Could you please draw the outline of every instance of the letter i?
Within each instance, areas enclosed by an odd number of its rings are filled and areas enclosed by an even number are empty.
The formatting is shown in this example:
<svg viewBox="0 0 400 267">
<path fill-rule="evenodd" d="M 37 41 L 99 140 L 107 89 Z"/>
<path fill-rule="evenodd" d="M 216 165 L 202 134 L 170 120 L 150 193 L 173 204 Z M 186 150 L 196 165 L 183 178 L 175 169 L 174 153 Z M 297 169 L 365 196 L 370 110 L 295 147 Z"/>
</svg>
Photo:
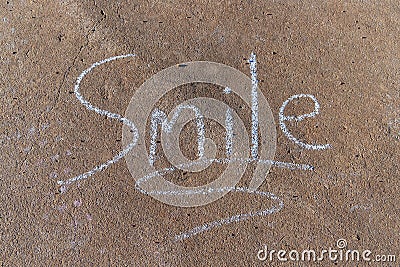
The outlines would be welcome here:
<svg viewBox="0 0 400 267">
<path fill-rule="evenodd" d="M 226 157 L 229 158 L 230 158 L 232 154 L 233 142 L 233 122 L 232 111 L 229 107 L 226 112 L 225 126 L 226 130 Z"/>
</svg>

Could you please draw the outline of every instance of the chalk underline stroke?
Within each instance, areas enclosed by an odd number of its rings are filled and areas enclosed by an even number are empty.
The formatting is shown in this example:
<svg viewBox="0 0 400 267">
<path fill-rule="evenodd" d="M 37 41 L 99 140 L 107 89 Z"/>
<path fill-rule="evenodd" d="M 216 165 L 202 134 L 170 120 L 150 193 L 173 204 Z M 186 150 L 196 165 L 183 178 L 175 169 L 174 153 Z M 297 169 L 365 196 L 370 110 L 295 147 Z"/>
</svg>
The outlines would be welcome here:
<svg viewBox="0 0 400 267">
<path fill-rule="evenodd" d="M 93 64 L 79 75 L 75 83 L 74 90 L 75 95 L 79 102 L 89 110 L 106 117 L 117 120 L 128 126 L 132 134 L 132 141 L 111 159 L 101 164 L 86 172 L 72 178 L 62 181 L 56 182 L 61 186 L 66 186 L 85 179 L 105 169 L 109 166 L 117 162 L 124 157 L 136 146 L 139 136 L 138 130 L 133 122 L 119 114 L 108 111 L 94 106 L 81 95 L 80 90 L 80 86 L 83 78 L 95 68 L 110 61 L 137 56 L 134 54 L 126 54 L 107 58 Z M 209 189 L 207 191 L 197 190 L 193 190 L 193 192 L 184 191 L 183 194 L 209 194 L 215 192 L 228 190 L 232 192 L 249 193 L 269 198 L 279 203 L 269 209 L 237 215 L 227 218 L 204 224 L 189 231 L 175 236 L 176 241 L 182 240 L 211 229 L 220 226 L 249 219 L 249 218 L 259 216 L 265 216 L 280 211 L 284 206 L 283 201 L 273 194 L 268 192 L 256 191 L 250 191 L 247 187 L 232 187 Z M 258 146 L 253 139 L 252 158 L 228 158 L 210 159 L 204 158 L 200 161 L 189 163 L 192 164 L 213 163 L 222 164 L 227 164 L 234 161 L 244 163 L 255 162 L 259 164 L 269 164 L 281 168 L 305 170 L 314 170 L 313 166 L 305 164 L 290 163 L 272 160 L 265 160 L 257 158 L 255 150 Z M 162 170 L 151 173 L 137 180 L 135 184 L 135 188 L 142 193 L 147 195 L 152 194 L 182 194 L 182 192 L 172 191 L 166 191 L 148 192 L 140 188 L 140 183 L 160 175 L 177 170 L 185 164 L 181 164 L 174 167 L 166 168 Z M 251 62 L 252 79 L 253 85 L 252 92 L 255 92 L 257 86 L 256 75 L 255 54 L 252 53 Z M 252 107 L 253 114 L 257 114 L 257 106 Z M 253 131 L 258 126 L 253 120 Z M 284 120 L 291 120 L 291 117 L 285 117 Z M 317 115 L 318 111 L 311 115 Z"/>
<path fill-rule="evenodd" d="M 274 201 L 278 202 L 278 204 L 268 209 L 236 215 L 218 220 L 203 224 L 183 233 L 177 234 L 174 239 L 176 241 L 181 241 L 185 239 L 190 238 L 194 236 L 203 232 L 211 230 L 216 227 L 218 227 L 232 223 L 244 221 L 254 217 L 265 216 L 278 212 L 284 207 L 283 201 L 278 197 L 272 193 L 268 192 L 261 191 L 255 190 L 257 191 L 250 191 L 249 188 L 235 186 L 237 187 L 227 188 L 225 189 L 231 192 L 240 193 L 253 194 L 269 198 Z"/>
</svg>

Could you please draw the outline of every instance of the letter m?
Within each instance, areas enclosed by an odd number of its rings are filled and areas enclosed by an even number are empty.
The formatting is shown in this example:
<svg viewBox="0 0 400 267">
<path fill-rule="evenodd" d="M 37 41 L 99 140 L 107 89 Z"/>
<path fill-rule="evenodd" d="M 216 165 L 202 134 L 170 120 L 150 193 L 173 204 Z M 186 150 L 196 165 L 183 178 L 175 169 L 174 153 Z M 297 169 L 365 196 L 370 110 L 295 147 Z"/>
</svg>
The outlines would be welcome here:
<svg viewBox="0 0 400 267">
<path fill-rule="evenodd" d="M 151 118 L 151 136 L 149 152 L 149 163 L 152 167 L 156 159 L 157 139 L 159 133 L 158 130 L 160 124 L 162 129 L 166 133 L 171 133 L 172 129 L 178 118 L 182 110 L 187 109 L 192 110 L 195 115 L 197 130 L 198 156 L 200 158 L 204 156 L 205 129 L 203 116 L 199 109 L 195 106 L 191 105 L 179 105 L 173 115 L 170 121 L 168 121 L 166 114 L 162 111 L 156 108 L 152 111 Z"/>
</svg>

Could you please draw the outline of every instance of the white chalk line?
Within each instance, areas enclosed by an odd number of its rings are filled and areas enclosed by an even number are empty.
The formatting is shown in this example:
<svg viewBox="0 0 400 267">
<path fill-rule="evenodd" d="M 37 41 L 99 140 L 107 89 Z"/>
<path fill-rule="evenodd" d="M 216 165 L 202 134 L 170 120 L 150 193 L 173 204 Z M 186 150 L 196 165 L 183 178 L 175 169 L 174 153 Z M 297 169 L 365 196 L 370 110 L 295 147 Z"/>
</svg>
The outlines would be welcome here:
<svg viewBox="0 0 400 267">
<path fill-rule="evenodd" d="M 130 57 L 134 57 L 137 55 L 131 54 L 127 54 L 125 55 L 115 56 L 100 61 L 93 64 L 88 68 L 81 73 L 78 77 L 75 84 L 74 91 L 76 97 L 80 102 L 83 105 L 89 110 L 97 113 L 100 115 L 105 116 L 109 118 L 118 120 L 124 124 L 129 127 L 133 135 L 132 142 L 130 143 L 121 151 L 111 159 L 106 162 L 95 167 L 93 169 L 75 177 L 69 179 L 65 181 L 58 181 L 57 183 L 60 185 L 68 185 L 75 182 L 86 179 L 96 173 L 103 170 L 109 166 L 115 163 L 128 154 L 131 149 L 135 146 L 138 140 L 139 136 L 138 131 L 133 122 L 126 118 L 118 114 L 105 110 L 99 108 L 94 106 L 86 100 L 84 98 L 79 91 L 81 83 L 84 77 L 88 74 L 96 67 L 106 63 L 112 61 L 119 59 Z"/>
<path fill-rule="evenodd" d="M 207 223 L 206 223 L 201 226 L 196 227 L 186 232 L 175 235 L 174 240 L 179 241 L 192 237 L 203 232 L 208 231 L 214 228 L 246 220 L 254 217 L 265 216 L 275 213 L 281 210 L 284 206 L 283 201 L 273 194 L 269 192 L 257 191 L 252 191 L 248 188 L 244 187 L 224 187 L 203 189 L 203 188 L 192 190 L 194 189 L 162 191 L 147 191 L 140 187 L 140 184 L 153 178 L 158 176 L 162 176 L 168 173 L 171 173 L 180 169 L 189 167 L 195 165 L 209 164 L 211 163 L 228 164 L 232 162 L 247 163 L 255 162 L 263 164 L 271 164 L 278 167 L 283 167 L 292 169 L 313 170 L 313 166 L 302 164 L 297 164 L 268 160 L 263 160 L 248 158 L 249 159 L 235 158 L 208 159 L 204 158 L 195 162 L 193 162 L 180 164 L 176 166 L 166 168 L 149 174 L 137 180 L 135 184 L 136 189 L 142 193 L 148 195 L 173 195 L 177 196 L 182 195 L 190 195 L 205 194 L 220 193 L 226 191 L 234 193 L 243 193 L 254 194 L 269 198 L 280 203 L 279 204 L 268 209 L 259 211 L 236 215 Z"/>
<path fill-rule="evenodd" d="M 235 215 L 230 217 L 207 223 L 206 223 L 201 226 L 196 227 L 186 232 L 175 235 L 175 241 L 181 241 L 188 238 L 192 237 L 200 233 L 211 230 L 211 229 L 232 223 L 244 221 L 254 217 L 261 216 L 266 216 L 278 212 L 282 209 L 284 205 L 283 201 L 273 194 L 268 192 L 259 191 L 255 191 L 251 192 L 248 188 L 240 187 L 233 187 L 230 191 L 250 194 L 254 194 L 269 198 L 273 200 L 278 202 L 278 205 L 274 206 L 269 209 L 253 212 L 242 214 Z"/>
<path fill-rule="evenodd" d="M 299 140 L 292 135 L 287 128 L 285 121 L 295 121 L 299 122 L 307 118 L 312 118 L 319 114 L 319 110 L 320 106 L 315 96 L 308 94 L 298 94 L 292 96 L 285 101 L 280 108 L 279 113 L 279 124 L 282 131 L 288 139 L 292 141 L 296 144 L 306 149 L 313 150 L 324 150 L 333 147 L 329 144 L 317 145 L 313 145 L 305 143 Z M 284 111 L 286 107 L 289 102 L 295 99 L 299 99 L 300 98 L 309 98 L 313 100 L 314 104 L 314 109 L 311 113 L 303 114 L 299 116 L 285 116 Z"/>
<path fill-rule="evenodd" d="M 252 85 L 251 96 L 251 108 L 252 114 L 251 112 L 252 120 L 252 142 L 251 155 L 253 159 L 259 158 L 258 157 L 258 128 L 259 124 L 258 113 L 258 88 L 257 71 L 257 67 L 256 54 L 252 52 L 249 60 Z"/>
<path fill-rule="evenodd" d="M 230 158 L 232 154 L 233 142 L 233 122 L 232 111 L 231 109 L 227 109 L 226 114 L 225 124 L 226 132 L 226 139 L 225 137 L 226 144 L 226 148 L 225 150 L 227 159 L 228 158 Z"/>
<path fill-rule="evenodd" d="M 213 163 L 228 164 L 226 163 L 237 162 L 246 163 L 255 162 L 259 164 L 270 164 L 277 167 L 291 169 L 312 170 L 315 168 L 310 165 L 289 163 L 277 161 L 257 159 L 252 152 L 252 158 L 242 159 L 244 158 L 231 158 L 209 159 L 203 158 L 195 162 L 182 164 L 151 173 L 136 181 L 135 186 L 139 191 L 145 194 L 171 194 L 175 195 L 184 194 L 209 194 L 215 192 L 229 191 L 236 192 L 256 194 L 267 197 L 280 203 L 276 206 L 269 209 L 245 214 L 241 214 L 208 223 L 175 236 L 176 241 L 182 240 L 198 234 L 202 232 L 210 230 L 216 227 L 249 219 L 249 218 L 259 216 L 265 216 L 277 212 L 283 208 L 283 201 L 273 194 L 268 192 L 256 191 L 251 192 L 248 188 L 240 187 L 211 188 L 206 190 L 159 191 L 147 192 L 140 187 L 140 183 L 155 177 L 166 173 L 175 171 L 179 168 L 196 164 Z M 111 159 L 104 163 L 95 167 L 91 170 L 67 180 L 63 181 L 58 181 L 58 184 L 64 186 L 85 179 L 115 163 L 128 154 L 131 149 L 136 145 L 139 137 L 138 131 L 133 122 L 126 118 L 120 115 L 94 106 L 84 99 L 79 91 L 81 82 L 85 76 L 91 72 L 96 67 L 111 61 L 128 57 L 134 57 L 134 54 L 127 54 L 108 58 L 95 63 L 81 73 L 78 77 L 75 84 L 75 95 L 82 105 L 84 105 L 87 109 L 112 119 L 116 119 L 128 126 L 133 134 L 132 142 L 130 143 L 121 151 Z M 227 115 L 228 120 L 227 122 L 229 128 L 232 122 Z M 173 120 L 169 123 L 165 122 L 167 130 Z M 258 117 L 252 121 L 258 125 Z M 257 88 L 257 82 L 253 83 L 253 87 Z M 255 105 L 252 110 L 256 111 Z M 252 135 L 257 137 L 257 141 L 259 135 Z M 257 77 L 252 75 L 252 79 Z M 255 67 L 252 71 L 256 72 Z M 256 147 L 258 151 L 258 142 Z M 255 62 L 255 53 L 254 56 L 254 64 Z M 257 100 L 257 96 L 253 99 Z M 199 132 L 199 136 L 203 135 Z"/>
<path fill-rule="evenodd" d="M 186 232 L 175 235 L 174 241 L 181 241 L 211 229 L 232 223 L 243 221 L 254 217 L 265 216 L 275 213 L 281 210 L 284 206 L 283 201 L 273 194 L 269 192 L 257 191 L 252 191 L 248 188 L 244 187 L 224 187 L 203 189 L 203 188 L 192 190 L 194 189 L 161 191 L 147 191 L 141 188 L 140 184 L 155 177 L 164 175 L 178 170 L 182 168 L 187 168 L 196 165 L 210 164 L 211 163 L 228 164 L 233 162 L 246 163 L 255 162 L 259 164 L 272 164 L 273 166 L 290 169 L 313 170 L 314 166 L 303 164 L 298 164 L 269 160 L 265 160 L 249 158 L 246 159 L 242 158 L 231 158 L 209 159 L 204 158 L 194 162 L 180 164 L 176 166 L 169 167 L 149 174 L 137 180 L 135 184 L 136 189 L 142 193 L 148 195 L 173 195 L 177 196 L 182 195 L 192 195 L 205 194 L 220 193 L 226 191 L 234 193 L 243 193 L 256 194 L 279 202 L 279 204 L 269 209 L 237 215 L 215 221 L 210 222 L 194 228 Z"/>
<path fill-rule="evenodd" d="M 140 184 L 158 176 L 162 176 L 168 173 L 170 173 L 183 168 L 188 168 L 192 166 L 199 165 L 208 165 L 212 163 L 223 164 L 227 164 L 237 162 L 244 164 L 250 163 L 254 162 L 258 164 L 266 164 L 278 167 L 283 168 L 294 170 L 314 170 L 313 166 L 305 164 L 299 164 L 276 161 L 272 160 L 268 160 L 247 158 L 228 158 L 210 159 L 204 158 L 197 161 L 179 164 L 175 166 L 169 167 L 150 173 L 143 177 L 137 180 L 135 185 L 136 189 L 144 194 L 163 195 L 188 195 L 201 194 L 226 191 L 226 189 L 222 188 L 207 189 L 205 192 L 204 189 L 192 190 L 166 191 L 147 191 L 141 188 Z"/>
</svg>

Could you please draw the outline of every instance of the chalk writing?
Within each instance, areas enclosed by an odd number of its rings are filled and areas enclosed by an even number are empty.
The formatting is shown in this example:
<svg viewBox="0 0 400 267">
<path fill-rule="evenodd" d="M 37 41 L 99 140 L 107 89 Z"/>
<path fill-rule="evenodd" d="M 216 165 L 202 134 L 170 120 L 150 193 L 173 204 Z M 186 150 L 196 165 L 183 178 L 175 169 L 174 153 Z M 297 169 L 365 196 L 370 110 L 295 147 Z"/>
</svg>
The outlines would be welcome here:
<svg viewBox="0 0 400 267">
<path fill-rule="evenodd" d="M 260 116 L 264 119 L 273 117 L 260 113 L 259 100 L 261 94 L 258 88 L 256 55 L 252 53 L 249 60 L 251 77 L 251 92 L 249 101 L 244 102 L 251 102 L 251 158 L 245 157 L 239 153 L 239 157 L 233 156 L 241 143 L 246 144 L 245 139 L 243 122 L 239 123 L 239 118 L 232 109 L 226 107 L 224 122 L 226 132 L 225 139 L 226 144 L 225 149 L 226 158 L 216 158 L 207 156 L 205 147 L 208 143 L 205 137 L 204 113 L 205 109 L 194 101 L 188 104 L 182 104 L 178 106 L 168 122 L 168 115 L 158 109 L 154 109 L 151 113 L 150 145 L 147 157 L 147 164 L 153 167 L 156 160 L 157 140 L 159 134 L 158 130 L 159 124 L 163 133 L 170 134 L 184 109 L 194 112 L 197 129 L 197 152 L 198 160 L 174 164 L 174 166 L 150 172 L 136 179 L 135 188 L 142 193 L 152 196 L 172 196 L 185 197 L 198 195 L 223 194 L 230 192 L 255 194 L 259 196 L 269 198 L 277 203 L 270 208 L 253 212 L 237 215 L 207 223 L 175 236 L 176 241 L 182 240 L 223 225 L 246 220 L 258 216 L 265 216 L 276 212 L 282 209 L 284 205 L 282 200 L 274 194 L 256 190 L 265 178 L 261 175 L 267 173 L 270 165 L 281 168 L 305 170 L 314 170 L 313 165 L 283 162 L 260 157 L 259 148 L 259 128 L 264 126 L 260 123 Z M 257 163 L 257 168 L 255 172 L 255 177 L 248 188 L 235 186 L 200 187 L 196 188 L 168 187 L 144 186 L 150 181 L 160 182 L 159 178 L 168 173 L 183 169 L 193 169 L 208 166 L 213 163 L 220 164 L 236 164 L 234 170 L 241 175 L 248 163 Z M 59 185 L 66 186 L 89 177 L 121 159 L 128 156 L 135 147 L 140 137 L 138 127 L 127 116 L 123 116 L 94 106 L 85 99 L 80 92 L 80 86 L 83 78 L 96 67 L 114 60 L 135 56 L 133 53 L 109 58 L 95 63 L 81 73 L 76 80 L 74 93 L 77 99 L 89 110 L 106 117 L 118 120 L 128 127 L 131 137 L 127 145 L 113 158 L 89 171 L 64 181 L 58 181 Z M 282 131 L 289 140 L 306 149 L 321 150 L 331 148 L 330 144 L 317 145 L 304 143 L 293 136 L 287 128 L 285 121 L 301 121 L 307 118 L 312 118 L 319 114 L 320 105 L 314 95 L 300 94 L 291 97 L 284 102 L 279 111 L 279 124 Z M 314 101 L 314 112 L 297 116 L 284 116 L 285 107 L 293 100 L 306 97 Z M 225 86 L 224 94 L 238 93 L 246 92 L 234 86 Z M 208 107 L 212 106 L 216 107 L 221 105 L 206 99 L 201 99 L 202 103 L 207 103 Z M 179 65 L 180 71 L 190 70 L 192 65 L 188 63 Z M 262 99 L 261 106 L 269 108 L 266 100 Z M 174 205 L 179 205 L 174 203 L 164 199 L 161 201 Z M 237 121 L 241 130 L 234 130 Z M 204 205 L 201 199 L 196 205 Z M 235 141 L 236 136 L 241 136 L 238 140 L 243 142 Z M 139 121 L 139 125 L 143 125 L 143 120 Z M 264 164 L 267 168 L 258 168 Z M 262 136 L 267 131 L 260 131 Z M 268 128 L 273 125 L 270 120 Z M 181 206 L 192 206 L 187 203 Z M 270 145 L 274 152 L 275 146 Z M 65 187 L 61 190 L 65 193 Z"/>
</svg>

